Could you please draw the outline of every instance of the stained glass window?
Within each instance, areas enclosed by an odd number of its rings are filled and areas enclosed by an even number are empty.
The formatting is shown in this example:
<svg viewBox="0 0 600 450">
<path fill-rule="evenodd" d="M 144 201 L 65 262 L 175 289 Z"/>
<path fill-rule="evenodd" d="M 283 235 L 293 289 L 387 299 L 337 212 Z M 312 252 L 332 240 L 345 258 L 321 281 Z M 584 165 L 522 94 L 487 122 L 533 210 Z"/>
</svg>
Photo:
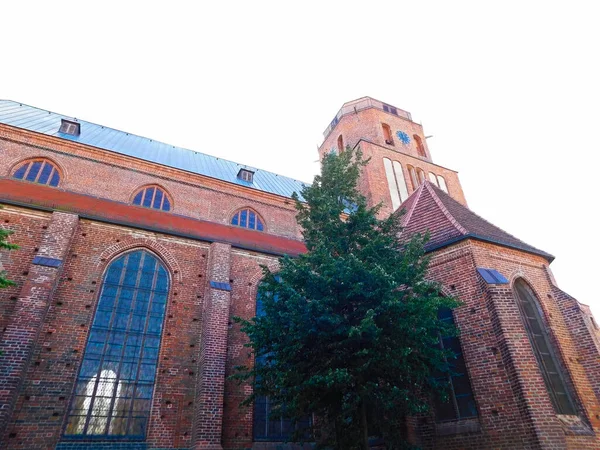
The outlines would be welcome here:
<svg viewBox="0 0 600 450">
<path fill-rule="evenodd" d="M 156 186 L 149 186 L 151 187 L 146 187 L 137 192 L 133 200 L 133 204 L 149 208 L 158 209 L 165 211 L 170 211 L 171 207 L 169 198 L 161 188 Z"/>
<path fill-rule="evenodd" d="M 144 250 L 136 250 L 119 257 L 110 264 L 105 274 L 95 315 L 88 339 L 69 414 L 65 435 L 73 437 L 100 438 L 109 436 L 113 437 L 144 438 L 150 413 L 152 396 L 169 285 L 168 273 L 163 265 L 155 256 Z"/>
<path fill-rule="evenodd" d="M 60 175 L 56 167 L 51 162 L 41 159 L 39 160 L 31 160 L 24 163 L 15 170 L 13 174 L 13 178 L 20 179 L 45 185 L 56 187 L 60 181 Z"/>
<path fill-rule="evenodd" d="M 450 349 L 454 354 L 456 358 L 446 360 L 451 368 L 451 373 L 438 381 L 447 384 L 448 402 L 443 402 L 440 396 L 436 396 L 435 402 L 436 416 L 437 421 L 441 422 L 461 419 L 478 416 L 473 394 L 465 363 L 461 345 L 458 336 L 447 337 L 441 336 L 439 345 L 443 349 Z M 452 309 L 444 308 L 439 311 L 438 315 L 439 319 L 447 323 L 454 325 Z"/>
<path fill-rule="evenodd" d="M 263 221 L 257 213 L 251 209 L 246 208 L 237 211 L 233 216 L 231 220 L 231 224 L 237 226 L 245 228 L 254 229 L 259 231 L 263 231 L 264 229 Z"/>
<path fill-rule="evenodd" d="M 574 406 L 570 392 L 565 382 L 566 375 L 563 371 L 555 349 L 543 320 L 536 297 L 529 285 L 523 279 L 518 279 L 514 285 L 515 296 L 520 309 L 521 315 L 548 392 L 556 413 L 576 416 L 577 412 Z"/>
</svg>

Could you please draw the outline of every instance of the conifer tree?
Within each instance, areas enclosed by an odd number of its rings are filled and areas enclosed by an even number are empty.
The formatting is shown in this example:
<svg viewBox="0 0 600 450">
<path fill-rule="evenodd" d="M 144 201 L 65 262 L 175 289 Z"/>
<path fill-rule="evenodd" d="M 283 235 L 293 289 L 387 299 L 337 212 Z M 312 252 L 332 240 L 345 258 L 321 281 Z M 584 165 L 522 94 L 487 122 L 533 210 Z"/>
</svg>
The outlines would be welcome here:
<svg viewBox="0 0 600 450">
<path fill-rule="evenodd" d="M 254 382 L 254 393 L 243 402 L 250 406 L 257 396 L 268 396 L 271 404 L 277 405 L 273 416 L 280 414 L 298 420 L 309 415 L 314 418 L 311 435 L 321 447 L 343 450 L 368 448 L 368 436 L 383 438 L 388 449 L 402 448 L 405 417 L 427 411 L 432 392 L 442 389 L 436 380 L 449 370 L 439 343 L 439 335 L 451 335 L 454 331 L 438 319 L 438 309 L 458 306 L 454 299 L 442 296 L 438 285 L 426 279 L 428 261 L 423 248 L 427 238 L 420 236 L 399 240 L 401 215 L 397 213 L 383 219 L 378 219 L 379 206 L 369 207 L 365 198 L 357 189 L 361 170 L 368 162 L 359 151 L 348 149 L 339 155 L 329 154 L 323 159 L 322 174 L 302 190 L 302 201 L 295 195 L 298 223 L 302 229 L 307 252 L 295 258 L 285 257 L 280 260 L 280 270 L 275 274 L 263 266 L 264 279 L 259 288 L 263 311 L 250 321 L 235 318 L 247 335 L 256 363 L 251 367 L 239 367 L 235 378 Z M 306 432 L 299 429 L 292 440 L 304 440 Z"/>
</svg>

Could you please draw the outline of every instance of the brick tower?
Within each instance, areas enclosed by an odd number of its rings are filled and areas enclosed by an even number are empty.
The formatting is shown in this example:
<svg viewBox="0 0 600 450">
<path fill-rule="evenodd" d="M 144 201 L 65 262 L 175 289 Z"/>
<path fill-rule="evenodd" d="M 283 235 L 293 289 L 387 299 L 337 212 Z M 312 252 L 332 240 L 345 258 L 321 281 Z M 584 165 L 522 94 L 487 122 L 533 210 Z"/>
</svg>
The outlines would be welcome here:
<svg viewBox="0 0 600 450">
<path fill-rule="evenodd" d="M 456 171 L 434 164 L 422 126 L 412 121 L 411 113 L 369 97 L 364 97 L 344 104 L 330 124 L 324 132 L 324 141 L 318 150 L 321 159 L 327 152 L 343 150 L 347 146 L 354 148 L 359 146 L 365 156 L 371 158 L 371 163 L 364 169 L 360 187 L 372 204 L 383 203 L 382 214 L 389 214 L 394 211 L 426 180 L 439 187 L 460 203 L 467 205 Z"/>
</svg>

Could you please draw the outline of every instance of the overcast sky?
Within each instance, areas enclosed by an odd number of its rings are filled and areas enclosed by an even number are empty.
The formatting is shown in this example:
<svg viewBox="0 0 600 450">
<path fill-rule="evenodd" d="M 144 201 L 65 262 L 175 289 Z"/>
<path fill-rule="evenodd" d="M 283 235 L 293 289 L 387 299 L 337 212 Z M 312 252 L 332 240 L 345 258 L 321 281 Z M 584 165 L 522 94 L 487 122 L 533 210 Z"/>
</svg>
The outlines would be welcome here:
<svg viewBox="0 0 600 450">
<path fill-rule="evenodd" d="M 471 210 L 523 240 L 558 257 L 551 267 L 561 288 L 591 306 L 600 320 L 600 299 L 596 287 L 596 261 L 600 248 L 597 238 L 598 142 L 594 136 L 600 122 L 599 26 L 594 2 L 435 2 L 264 2 L 162 2 L 160 7 L 151 2 L 34 2 L 22 1 L 4 2 L 0 7 L 0 98 L 9 99 L 243 163 L 310 182 L 319 169 L 316 149 L 328 124 L 344 102 L 368 95 L 411 112 L 415 121 L 423 123 L 434 162 L 458 171 Z"/>
</svg>

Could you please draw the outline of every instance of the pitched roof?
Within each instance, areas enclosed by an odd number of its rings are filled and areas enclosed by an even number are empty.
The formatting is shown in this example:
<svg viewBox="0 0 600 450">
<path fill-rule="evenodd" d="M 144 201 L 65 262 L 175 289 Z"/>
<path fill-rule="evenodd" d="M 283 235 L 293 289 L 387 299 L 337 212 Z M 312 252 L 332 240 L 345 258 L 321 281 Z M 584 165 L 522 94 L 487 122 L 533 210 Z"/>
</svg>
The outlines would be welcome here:
<svg viewBox="0 0 600 450">
<path fill-rule="evenodd" d="M 429 231 L 430 239 L 425 249 L 431 251 L 468 238 L 489 242 L 539 255 L 551 261 L 555 258 L 552 255 L 536 248 L 522 241 L 487 221 L 473 212 L 465 206 L 456 201 L 443 191 L 428 181 L 426 181 L 401 205 L 400 209 L 405 209 L 406 213 L 403 219 L 404 232 L 410 234 Z"/>
<path fill-rule="evenodd" d="M 203 175 L 266 192 L 291 198 L 293 192 L 299 193 L 306 183 L 270 172 L 253 168 L 248 166 L 187 149 L 174 146 L 100 125 L 55 113 L 8 100 L 0 100 L 0 123 L 88 145 L 171 167 Z M 59 132 L 62 119 L 80 123 L 80 134 L 76 136 Z M 243 167 L 254 172 L 252 184 L 237 178 L 238 173 Z"/>
</svg>

